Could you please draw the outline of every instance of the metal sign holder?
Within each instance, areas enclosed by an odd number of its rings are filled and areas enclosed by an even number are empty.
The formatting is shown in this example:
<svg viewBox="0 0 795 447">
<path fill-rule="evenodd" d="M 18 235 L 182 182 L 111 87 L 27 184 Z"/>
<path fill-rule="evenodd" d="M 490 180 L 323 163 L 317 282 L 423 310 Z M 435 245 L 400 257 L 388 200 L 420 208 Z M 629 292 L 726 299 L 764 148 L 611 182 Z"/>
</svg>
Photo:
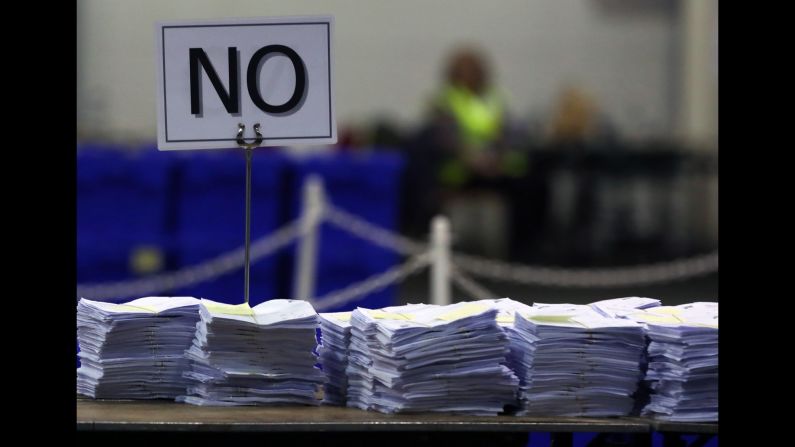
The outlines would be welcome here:
<svg viewBox="0 0 795 447">
<path fill-rule="evenodd" d="M 243 133 L 245 128 L 245 124 L 239 123 L 236 139 L 237 144 L 244 149 L 246 161 L 245 200 L 245 243 L 244 266 L 244 303 L 249 304 L 250 274 L 250 237 L 251 193 L 251 178 L 253 149 L 260 146 L 263 140 L 260 130 L 260 123 L 256 123 L 253 127 L 256 137 L 253 143 L 246 143 L 243 138 Z"/>
</svg>

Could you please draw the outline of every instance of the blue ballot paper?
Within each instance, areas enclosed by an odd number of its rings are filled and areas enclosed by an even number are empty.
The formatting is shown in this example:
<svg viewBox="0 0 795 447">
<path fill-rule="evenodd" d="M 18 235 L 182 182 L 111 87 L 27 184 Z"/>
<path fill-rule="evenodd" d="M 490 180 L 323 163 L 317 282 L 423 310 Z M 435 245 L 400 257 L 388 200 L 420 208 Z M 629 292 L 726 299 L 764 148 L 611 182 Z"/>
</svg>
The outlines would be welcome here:
<svg viewBox="0 0 795 447">
<path fill-rule="evenodd" d="M 535 304 L 531 311 L 516 311 L 513 331 L 517 348 L 517 374 L 525 383 L 520 391 L 518 414 L 528 415 L 579 416 L 610 417 L 629 415 L 634 405 L 633 396 L 642 377 L 639 366 L 645 345 L 642 326 L 635 321 L 607 318 L 587 306 L 564 304 Z"/>
<path fill-rule="evenodd" d="M 506 407 L 506 413 L 513 414 L 520 412 L 525 406 L 522 401 L 523 394 L 527 389 L 529 381 L 527 374 L 532 363 L 535 345 L 521 336 L 515 329 L 515 316 L 517 312 L 528 313 L 533 308 L 526 304 L 507 298 L 491 300 L 481 300 L 480 303 L 484 303 L 497 310 L 496 320 L 499 326 L 505 333 L 508 338 L 509 353 L 506 358 L 506 364 L 517 377 L 519 381 L 515 401 Z"/>
<path fill-rule="evenodd" d="M 185 392 L 189 382 L 182 376 L 188 365 L 183 353 L 193 339 L 196 323 L 199 319 L 199 300 L 191 297 L 145 297 L 121 304 L 117 304 L 80 299 L 77 306 L 77 334 L 80 351 L 81 366 L 77 370 L 77 392 L 93 398 L 126 399 L 171 399 Z"/>
<path fill-rule="evenodd" d="M 642 415 L 676 422 L 713 422 L 718 420 L 718 303 L 697 302 L 676 306 L 663 306 L 636 312 L 626 317 L 643 323 L 649 340 L 648 353 L 649 362 L 645 380 L 651 391 L 651 401 L 643 408 Z"/>
<path fill-rule="evenodd" d="M 348 361 L 348 347 L 350 342 L 351 322 L 350 324 L 351 312 L 337 312 L 335 313 L 320 313 L 321 344 L 318 348 L 319 360 L 326 378 L 326 382 L 324 386 L 324 395 L 322 403 L 328 405 L 345 406 L 347 400 L 348 380 L 346 372 Z"/>
<path fill-rule="evenodd" d="M 661 301 L 657 299 L 641 297 L 625 297 L 623 298 L 617 298 L 598 301 L 589 304 L 590 307 L 602 315 L 609 318 L 621 318 L 640 310 L 661 306 Z"/>
<path fill-rule="evenodd" d="M 318 315 L 308 302 L 296 300 L 272 300 L 264 302 L 252 308 L 248 304 L 230 305 L 202 299 L 199 311 L 200 316 L 192 343 L 185 353 L 191 368 L 183 375 L 192 382 L 185 394 L 177 397 L 176 401 L 199 405 L 232 406 L 238 405 L 283 404 L 319 405 L 325 376 L 316 366 L 316 330 L 318 326 Z"/>
<path fill-rule="evenodd" d="M 598 301 L 589 304 L 590 307 L 599 313 L 610 318 L 629 318 L 629 316 L 640 311 L 661 306 L 661 301 L 657 299 L 642 297 L 625 297 Z M 651 390 L 648 382 L 642 380 L 634 396 L 635 403 L 631 415 L 638 416 L 642 410 L 650 401 Z M 645 336 L 645 348 L 641 358 L 640 365 L 641 374 L 645 377 L 648 367 L 648 354 L 649 338 Z"/>
<path fill-rule="evenodd" d="M 519 380 L 506 364 L 506 358 L 509 351 L 507 337 L 496 321 L 497 312 L 486 303 L 464 302 L 447 306 L 411 305 L 374 310 L 358 308 L 351 315 L 351 337 L 349 349 L 348 380 L 348 406 L 387 413 L 406 412 L 447 412 L 478 415 L 496 415 L 515 402 Z"/>
<path fill-rule="evenodd" d="M 81 364 L 77 371 L 77 392 L 95 398 L 138 399 L 171 399 L 195 405 L 339 405 L 386 413 L 409 412 L 444 412 L 477 415 L 503 414 L 600 417 L 638 415 L 680 422 L 709 422 L 718 420 L 718 303 L 696 302 L 678 306 L 663 306 L 656 298 L 630 297 L 602 300 L 586 305 L 535 303 L 531 306 L 507 298 L 458 303 L 446 306 L 419 304 L 318 314 L 306 300 L 270 300 L 257 306 L 224 304 L 190 297 L 147 297 L 120 304 L 80 299 L 77 308 L 77 330 Z"/>
</svg>

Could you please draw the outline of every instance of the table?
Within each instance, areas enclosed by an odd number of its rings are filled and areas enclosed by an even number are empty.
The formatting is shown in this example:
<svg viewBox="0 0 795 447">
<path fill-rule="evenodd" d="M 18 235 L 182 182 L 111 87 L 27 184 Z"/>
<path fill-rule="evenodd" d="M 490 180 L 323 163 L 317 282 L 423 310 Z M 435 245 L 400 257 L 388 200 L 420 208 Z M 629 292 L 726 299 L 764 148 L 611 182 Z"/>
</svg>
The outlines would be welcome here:
<svg viewBox="0 0 795 447">
<path fill-rule="evenodd" d="M 717 433 L 717 424 L 689 424 L 656 422 L 643 418 L 586 418 L 507 416 L 469 416 L 427 413 L 390 415 L 350 408 L 325 406 L 315 407 L 298 406 L 202 407 L 167 401 L 96 400 L 77 398 L 77 430 L 84 433 L 107 433 L 111 432 L 146 433 L 180 432 L 203 436 L 215 434 L 265 435 L 279 437 L 301 435 L 305 438 L 334 435 L 338 440 L 354 434 L 360 437 L 364 433 L 374 436 L 388 436 L 392 439 L 419 435 L 428 441 L 428 445 L 440 445 L 440 437 L 458 436 L 460 440 L 445 443 L 450 446 L 477 445 L 484 437 L 492 441 L 499 439 L 499 445 L 526 445 L 528 432 L 550 432 L 555 446 L 571 445 L 573 432 L 628 433 L 639 439 L 649 439 L 642 445 L 651 445 L 651 430 L 669 433 Z M 411 440 L 412 447 L 425 444 Z M 322 445 L 332 445 L 325 438 Z"/>
</svg>

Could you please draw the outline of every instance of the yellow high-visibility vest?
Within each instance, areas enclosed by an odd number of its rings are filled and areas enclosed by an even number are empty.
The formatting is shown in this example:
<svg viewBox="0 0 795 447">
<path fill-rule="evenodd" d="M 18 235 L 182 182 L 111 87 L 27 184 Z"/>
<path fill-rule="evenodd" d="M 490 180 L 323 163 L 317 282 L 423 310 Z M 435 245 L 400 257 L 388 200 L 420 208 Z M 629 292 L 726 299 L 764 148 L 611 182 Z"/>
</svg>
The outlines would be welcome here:
<svg viewBox="0 0 795 447">
<path fill-rule="evenodd" d="M 441 109 L 451 114 L 457 124 L 459 135 L 459 140 L 463 147 L 461 155 L 466 152 L 472 153 L 482 150 L 498 137 L 502 129 L 504 116 L 504 104 L 501 97 L 493 90 L 489 90 L 485 95 L 480 96 L 466 89 L 451 85 L 446 87 L 439 97 L 439 105 Z M 442 183 L 451 186 L 461 185 L 471 176 L 461 159 L 454 159 L 444 163 L 439 174 Z"/>
<path fill-rule="evenodd" d="M 503 124 L 504 104 L 500 97 L 493 91 L 488 91 L 486 95 L 482 96 L 477 95 L 470 91 L 456 86 L 447 86 L 442 95 L 442 108 L 452 114 L 458 125 L 463 144 L 472 149 L 479 149 L 491 142 L 498 137 Z"/>
</svg>

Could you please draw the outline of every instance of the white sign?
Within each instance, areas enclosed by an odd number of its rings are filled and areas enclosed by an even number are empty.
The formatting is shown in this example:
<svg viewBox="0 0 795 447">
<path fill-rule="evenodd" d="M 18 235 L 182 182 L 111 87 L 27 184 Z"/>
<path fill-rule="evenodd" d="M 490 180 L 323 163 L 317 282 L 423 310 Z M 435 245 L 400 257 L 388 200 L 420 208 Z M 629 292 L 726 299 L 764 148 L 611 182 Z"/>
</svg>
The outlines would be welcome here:
<svg viewBox="0 0 795 447">
<path fill-rule="evenodd" d="M 238 122 L 245 125 L 244 139 L 249 143 L 255 138 L 253 127 L 259 122 L 264 146 L 304 144 L 334 144 L 337 137 L 334 111 L 332 34 L 333 18 L 329 16 L 296 17 L 177 22 L 160 22 L 156 24 L 157 65 L 158 145 L 159 150 L 212 149 L 237 147 Z"/>
</svg>

